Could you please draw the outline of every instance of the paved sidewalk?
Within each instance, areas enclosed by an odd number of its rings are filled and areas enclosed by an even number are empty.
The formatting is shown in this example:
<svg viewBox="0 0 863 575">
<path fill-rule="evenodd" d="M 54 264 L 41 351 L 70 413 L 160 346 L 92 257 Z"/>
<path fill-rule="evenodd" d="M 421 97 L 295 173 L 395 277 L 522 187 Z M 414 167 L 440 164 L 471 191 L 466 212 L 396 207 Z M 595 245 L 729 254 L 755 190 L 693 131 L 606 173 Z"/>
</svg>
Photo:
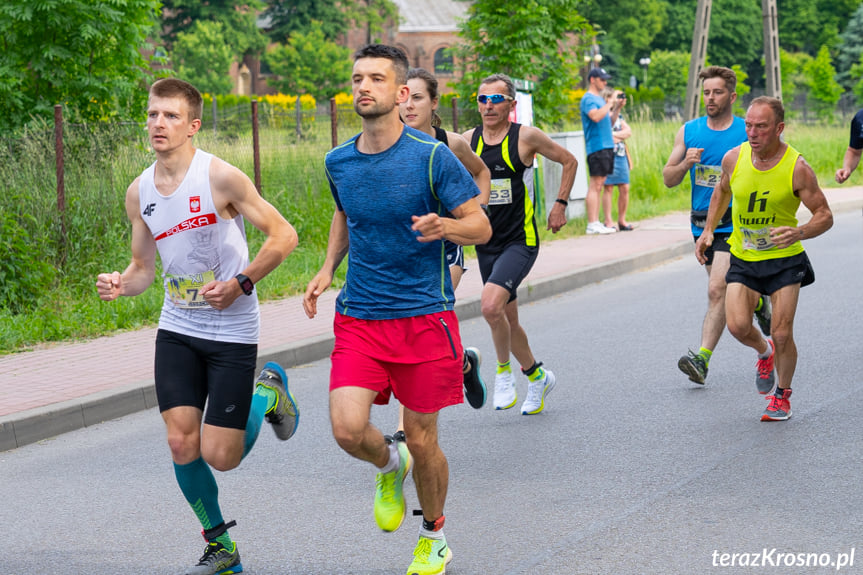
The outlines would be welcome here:
<svg viewBox="0 0 863 575">
<path fill-rule="evenodd" d="M 77 343 L 66 343 L 0 357 L 0 452 L 155 406 L 156 400 L 152 377 L 155 327 Z M 544 243 L 532 272 L 519 290 L 519 298 L 523 303 L 536 300 L 651 266 L 682 256 L 692 256 L 693 246 L 686 213 L 682 212 L 638 222 L 636 230 L 604 236 L 583 236 Z M 267 361 L 276 361 L 287 368 L 327 357 L 332 347 L 332 323 L 336 290 L 328 290 L 319 301 L 319 315 L 312 321 L 305 317 L 299 296 L 261 304 L 262 324 L 259 348 L 259 368 Z M 481 284 L 476 264 L 472 262 L 471 269 L 464 277 L 457 293 L 457 314 L 466 320 L 480 315 L 479 297 Z M 833 211 L 860 210 L 863 205 L 863 186 L 825 190 Z"/>
</svg>

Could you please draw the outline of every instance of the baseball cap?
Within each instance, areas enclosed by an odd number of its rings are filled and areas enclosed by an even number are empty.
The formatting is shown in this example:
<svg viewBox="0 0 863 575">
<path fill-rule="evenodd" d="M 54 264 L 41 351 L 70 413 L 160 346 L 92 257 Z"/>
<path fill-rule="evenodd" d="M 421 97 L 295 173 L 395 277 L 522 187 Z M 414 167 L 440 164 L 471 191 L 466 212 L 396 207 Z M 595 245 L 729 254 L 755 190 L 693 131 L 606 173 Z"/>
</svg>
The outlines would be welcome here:
<svg viewBox="0 0 863 575">
<path fill-rule="evenodd" d="M 594 68 L 589 71 L 588 79 L 597 77 L 604 80 L 608 80 L 612 77 L 602 68 Z"/>
</svg>

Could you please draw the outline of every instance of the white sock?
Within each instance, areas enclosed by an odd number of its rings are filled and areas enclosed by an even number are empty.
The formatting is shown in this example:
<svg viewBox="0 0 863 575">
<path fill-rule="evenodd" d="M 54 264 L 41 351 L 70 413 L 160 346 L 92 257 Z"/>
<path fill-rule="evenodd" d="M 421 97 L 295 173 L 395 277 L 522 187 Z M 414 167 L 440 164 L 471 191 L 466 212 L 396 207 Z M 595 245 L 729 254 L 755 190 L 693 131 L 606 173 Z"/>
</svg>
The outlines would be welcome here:
<svg viewBox="0 0 863 575">
<path fill-rule="evenodd" d="M 421 526 L 419 531 L 419 535 L 428 539 L 441 540 L 445 539 L 442 529 L 435 531 L 430 531 L 426 529 Z"/>
<path fill-rule="evenodd" d="M 769 358 L 773 350 L 772 346 L 768 340 L 764 340 L 767 342 L 767 347 L 766 351 L 762 354 L 758 354 L 759 359 L 765 359 Z"/>
<path fill-rule="evenodd" d="M 398 469 L 400 462 L 400 456 L 396 442 L 394 442 L 388 445 L 389 455 L 389 460 L 387 464 L 379 470 L 383 473 L 386 473 L 394 471 Z"/>
</svg>

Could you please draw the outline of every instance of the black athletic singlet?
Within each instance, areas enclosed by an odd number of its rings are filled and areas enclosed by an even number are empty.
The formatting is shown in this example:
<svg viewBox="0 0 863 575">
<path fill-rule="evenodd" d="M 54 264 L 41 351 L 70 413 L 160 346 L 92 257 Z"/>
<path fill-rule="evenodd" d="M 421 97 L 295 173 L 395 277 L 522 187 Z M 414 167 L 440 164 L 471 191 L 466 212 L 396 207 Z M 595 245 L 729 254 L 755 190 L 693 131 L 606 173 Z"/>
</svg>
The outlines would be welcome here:
<svg viewBox="0 0 863 575">
<path fill-rule="evenodd" d="M 531 167 L 523 165 L 518 152 L 518 143 L 520 124 L 512 123 L 504 139 L 500 144 L 492 145 L 485 144 L 482 138 L 482 126 L 477 127 L 473 133 L 470 145 L 488 167 L 491 173 L 491 195 L 488 206 L 488 216 L 494 232 L 488 244 L 475 246 L 478 252 L 500 252 L 508 245 L 517 244 L 533 247 L 538 246 L 539 241 L 535 217 Z"/>
</svg>

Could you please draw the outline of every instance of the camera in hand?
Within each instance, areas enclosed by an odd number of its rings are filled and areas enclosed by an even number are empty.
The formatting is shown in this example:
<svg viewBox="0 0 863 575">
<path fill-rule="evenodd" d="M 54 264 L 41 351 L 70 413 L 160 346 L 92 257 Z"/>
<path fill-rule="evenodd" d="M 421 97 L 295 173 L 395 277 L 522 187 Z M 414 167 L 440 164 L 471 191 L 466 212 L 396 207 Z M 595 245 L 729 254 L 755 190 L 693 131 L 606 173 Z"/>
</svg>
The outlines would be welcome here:
<svg viewBox="0 0 863 575">
<path fill-rule="evenodd" d="M 626 98 L 626 95 L 623 93 L 619 93 L 621 94 L 618 94 L 617 98 L 622 100 Z"/>
</svg>

